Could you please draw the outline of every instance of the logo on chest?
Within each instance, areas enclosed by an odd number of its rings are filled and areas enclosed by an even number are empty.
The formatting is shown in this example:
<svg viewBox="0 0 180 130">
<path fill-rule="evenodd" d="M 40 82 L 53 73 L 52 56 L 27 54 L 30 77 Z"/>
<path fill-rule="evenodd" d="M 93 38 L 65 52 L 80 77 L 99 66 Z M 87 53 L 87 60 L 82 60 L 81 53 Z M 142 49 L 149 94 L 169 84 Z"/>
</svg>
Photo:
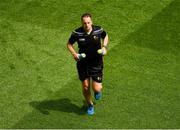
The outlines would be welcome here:
<svg viewBox="0 0 180 130">
<path fill-rule="evenodd" d="M 94 35 L 93 38 L 94 40 L 98 40 L 98 36 Z"/>
</svg>

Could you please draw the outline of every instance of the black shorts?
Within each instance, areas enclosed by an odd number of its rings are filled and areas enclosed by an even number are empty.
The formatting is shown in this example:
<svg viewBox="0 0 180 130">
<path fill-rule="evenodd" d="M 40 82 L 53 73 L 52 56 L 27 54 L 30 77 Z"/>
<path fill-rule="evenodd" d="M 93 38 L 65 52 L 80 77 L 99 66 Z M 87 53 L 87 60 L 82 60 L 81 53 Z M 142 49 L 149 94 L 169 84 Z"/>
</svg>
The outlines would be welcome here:
<svg viewBox="0 0 180 130">
<path fill-rule="evenodd" d="M 99 83 L 102 83 L 103 75 L 103 62 L 101 61 L 95 63 L 91 63 L 83 60 L 82 61 L 78 61 L 77 63 L 77 67 L 79 78 L 82 82 L 83 81 L 87 78 L 91 78 L 90 77 L 95 81 Z"/>
</svg>

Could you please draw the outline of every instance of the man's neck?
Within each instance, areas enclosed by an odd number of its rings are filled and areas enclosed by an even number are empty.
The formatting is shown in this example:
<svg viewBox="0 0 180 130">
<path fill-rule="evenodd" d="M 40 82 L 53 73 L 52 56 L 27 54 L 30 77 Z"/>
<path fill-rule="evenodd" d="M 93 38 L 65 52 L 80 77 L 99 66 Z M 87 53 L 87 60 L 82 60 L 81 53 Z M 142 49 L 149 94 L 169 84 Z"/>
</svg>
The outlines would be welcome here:
<svg viewBox="0 0 180 130">
<path fill-rule="evenodd" d="M 83 27 L 82 25 L 83 30 L 85 31 L 85 33 L 89 35 L 92 31 L 93 29 L 93 25 L 91 29 L 87 30 L 84 28 Z"/>
<path fill-rule="evenodd" d="M 89 30 L 85 32 L 89 35 L 92 31 L 92 27 L 90 30 Z"/>
</svg>

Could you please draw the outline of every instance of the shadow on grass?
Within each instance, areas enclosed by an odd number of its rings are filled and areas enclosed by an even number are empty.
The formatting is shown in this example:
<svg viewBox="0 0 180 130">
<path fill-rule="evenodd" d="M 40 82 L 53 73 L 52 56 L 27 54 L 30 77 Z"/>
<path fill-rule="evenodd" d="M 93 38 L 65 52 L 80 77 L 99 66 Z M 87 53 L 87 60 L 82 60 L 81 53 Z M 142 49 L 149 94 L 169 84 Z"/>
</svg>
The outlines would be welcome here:
<svg viewBox="0 0 180 130">
<path fill-rule="evenodd" d="M 61 98 L 63 99 L 53 100 L 38 101 L 34 101 L 29 103 L 30 105 L 31 106 L 39 111 L 43 114 L 49 115 L 49 111 L 58 111 L 70 113 L 75 113 L 79 115 L 81 115 L 85 114 L 85 106 L 80 107 L 72 103 L 70 99 L 66 98 Z"/>
</svg>

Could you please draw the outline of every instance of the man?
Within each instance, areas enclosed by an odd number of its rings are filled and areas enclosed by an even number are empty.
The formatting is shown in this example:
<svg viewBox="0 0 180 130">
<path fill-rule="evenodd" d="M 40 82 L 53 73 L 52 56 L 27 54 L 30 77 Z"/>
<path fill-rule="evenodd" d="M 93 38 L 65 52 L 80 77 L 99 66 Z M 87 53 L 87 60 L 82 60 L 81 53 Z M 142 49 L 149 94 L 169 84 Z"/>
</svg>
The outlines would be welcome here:
<svg viewBox="0 0 180 130">
<path fill-rule="evenodd" d="M 94 108 L 92 99 L 91 95 L 90 86 L 91 85 L 94 92 L 94 96 L 97 101 L 101 98 L 103 70 L 103 57 L 107 52 L 108 36 L 104 30 L 101 27 L 93 25 L 91 17 L 91 14 L 87 13 L 86 13 L 81 16 L 81 18 L 82 26 L 77 29 L 74 31 L 72 33 L 67 44 L 67 47 L 70 52 L 75 60 L 77 61 L 77 68 L 80 81 L 81 79 L 82 84 L 82 88 L 83 94 L 87 103 L 87 114 L 89 115 L 93 115 L 94 113 Z M 78 44 L 79 52 L 77 53 L 74 48 L 73 45 L 76 41 Z M 84 59 L 80 59 L 78 53 L 81 54 L 81 53 L 85 53 L 86 57 Z M 98 53 L 98 51 L 101 47 L 103 51 L 103 55 Z M 101 44 L 101 39 L 103 39 L 103 41 Z"/>
</svg>

